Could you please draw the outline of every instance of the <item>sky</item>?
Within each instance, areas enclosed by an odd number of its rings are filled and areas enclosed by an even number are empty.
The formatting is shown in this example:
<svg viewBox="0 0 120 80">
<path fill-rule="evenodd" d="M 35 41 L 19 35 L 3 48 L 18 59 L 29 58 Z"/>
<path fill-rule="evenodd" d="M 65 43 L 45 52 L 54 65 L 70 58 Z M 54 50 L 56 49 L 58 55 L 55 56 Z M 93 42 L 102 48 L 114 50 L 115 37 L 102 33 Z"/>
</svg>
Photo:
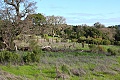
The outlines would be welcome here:
<svg viewBox="0 0 120 80">
<path fill-rule="evenodd" d="M 105 25 L 105 26 L 118 25 L 120 24 L 120 0 L 33 0 L 37 2 L 36 7 L 37 5 L 37 9 L 36 11 L 37 13 L 41 13 L 45 15 L 45 16 L 49 16 L 53 15 L 58 16 L 64 16 L 62 17 L 66 18 L 66 23 L 69 25 L 77 25 L 86 24 L 91 26 L 92 25 L 97 22 L 99 22 Z"/>
</svg>

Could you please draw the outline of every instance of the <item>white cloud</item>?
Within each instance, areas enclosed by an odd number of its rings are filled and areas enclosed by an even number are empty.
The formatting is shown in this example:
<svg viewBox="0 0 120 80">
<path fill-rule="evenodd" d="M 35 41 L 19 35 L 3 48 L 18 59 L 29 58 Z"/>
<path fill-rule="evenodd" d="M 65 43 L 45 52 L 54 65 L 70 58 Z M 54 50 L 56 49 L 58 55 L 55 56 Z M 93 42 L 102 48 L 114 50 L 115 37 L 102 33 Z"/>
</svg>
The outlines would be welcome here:
<svg viewBox="0 0 120 80">
<path fill-rule="evenodd" d="M 116 25 L 120 24 L 120 17 L 117 17 L 113 18 L 115 17 L 111 18 L 105 18 L 107 19 L 101 18 L 92 18 L 88 19 L 86 18 L 82 18 L 78 17 L 80 18 L 76 17 L 67 17 L 66 19 L 68 24 L 78 25 L 82 24 L 86 24 L 91 25 L 95 23 L 95 22 L 99 22 L 107 26 L 110 25 Z"/>
</svg>

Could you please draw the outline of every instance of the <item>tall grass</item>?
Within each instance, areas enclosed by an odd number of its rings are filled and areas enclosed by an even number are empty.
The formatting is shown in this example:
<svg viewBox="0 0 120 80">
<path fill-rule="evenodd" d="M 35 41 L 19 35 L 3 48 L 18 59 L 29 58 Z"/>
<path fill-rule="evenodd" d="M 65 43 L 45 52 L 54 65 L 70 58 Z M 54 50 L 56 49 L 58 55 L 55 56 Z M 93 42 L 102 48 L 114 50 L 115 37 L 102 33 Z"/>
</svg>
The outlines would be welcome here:
<svg viewBox="0 0 120 80">
<path fill-rule="evenodd" d="M 5 65 L 0 65 L 0 69 L 15 75 L 25 77 L 30 79 L 31 80 L 55 80 L 57 74 L 56 70 L 56 66 L 57 64 L 58 71 L 62 74 L 69 76 L 70 77 L 65 79 L 68 80 L 119 80 L 120 78 L 120 67 L 119 69 L 120 63 L 120 56 L 106 56 L 105 54 L 90 52 L 82 52 L 78 50 L 90 50 L 87 43 L 83 49 L 80 44 L 76 44 L 74 49 L 76 49 L 75 51 L 71 52 L 42 52 L 42 55 L 40 55 L 40 60 L 38 63 L 36 62 L 33 63 L 30 59 L 31 62 L 29 64 L 20 66 L 21 65 L 11 65 L 3 66 Z M 27 56 L 29 61 L 29 57 L 31 57 L 32 52 L 18 52 L 17 54 L 23 57 Z M 119 46 L 107 46 L 101 45 L 103 47 L 105 47 L 106 51 L 108 48 L 119 49 Z M 83 75 L 80 76 L 77 76 L 73 74 L 71 70 L 76 70 Z M 62 80 L 63 78 L 61 77 L 57 80 Z M 84 74 L 81 73 L 84 71 Z M 9 53 L 12 54 L 14 53 Z M 27 55 L 29 54 L 30 56 Z"/>
</svg>

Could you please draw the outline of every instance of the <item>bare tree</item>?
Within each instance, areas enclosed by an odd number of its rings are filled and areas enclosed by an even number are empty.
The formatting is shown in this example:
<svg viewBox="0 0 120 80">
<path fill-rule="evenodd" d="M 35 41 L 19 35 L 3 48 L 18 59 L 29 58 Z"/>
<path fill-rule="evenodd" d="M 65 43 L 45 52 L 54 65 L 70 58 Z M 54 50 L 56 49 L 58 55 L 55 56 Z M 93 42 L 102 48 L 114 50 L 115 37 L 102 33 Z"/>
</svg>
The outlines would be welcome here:
<svg viewBox="0 0 120 80">
<path fill-rule="evenodd" d="M 28 16 L 27 15 L 35 12 L 36 7 L 35 4 L 37 3 L 30 0 L 4 0 L 4 1 L 2 0 L 2 5 L 0 5 L 1 10 L 0 11 L 0 15 L 2 23 L 0 26 L 0 29 L 1 37 L 3 37 L 5 43 L 6 42 L 9 47 L 10 50 L 13 46 L 14 48 L 13 41 L 16 37 L 16 36 L 20 34 L 22 30 L 26 25 L 27 24 L 27 20 L 24 19 Z"/>
</svg>

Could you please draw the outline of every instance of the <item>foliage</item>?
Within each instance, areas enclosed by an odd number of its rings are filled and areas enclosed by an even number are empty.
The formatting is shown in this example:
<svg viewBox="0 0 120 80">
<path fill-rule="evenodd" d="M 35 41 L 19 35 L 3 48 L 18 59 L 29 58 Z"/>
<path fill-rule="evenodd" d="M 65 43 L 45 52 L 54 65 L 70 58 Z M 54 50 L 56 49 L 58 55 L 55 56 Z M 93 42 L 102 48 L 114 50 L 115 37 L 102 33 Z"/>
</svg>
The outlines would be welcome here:
<svg viewBox="0 0 120 80">
<path fill-rule="evenodd" d="M 118 46 L 116 46 L 116 49 L 114 46 L 112 47 L 107 48 L 108 54 L 109 55 L 119 56 L 120 54 L 120 47 Z"/>
<path fill-rule="evenodd" d="M 8 51 L 3 51 L 1 52 L 0 53 L 0 63 L 6 64 L 7 63 L 11 63 L 15 64 L 19 63 L 20 59 L 20 56 L 16 53 L 15 53 Z"/>
<path fill-rule="evenodd" d="M 102 44 L 105 45 L 110 45 L 112 43 L 108 40 L 102 40 Z"/>
<path fill-rule="evenodd" d="M 49 42 L 49 38 L 48 34 L 44 34 L 41 36 Z"/>
<path fill-rule="evenodd" d="M 37 54 L 33 52 L 25 52 L 21 53 L 21 55 L 17 53 L 13 52 L 6 51 L 2 51 L 1 53 L 0 51 L 0 63 L 5 64 L 9 64 L 7 63 L 14 64 L 24 64 L 21 62 L 28 63 L 35 62 L 39 62 L 40 60 L 40 55 L 42 54 L 38 53 L 40 54 Z"/>
<path fill-rule="evenodd" d="M 94 44 L 90 44 L 89 47 L 91 51 L 94 51 L 96 49 L 96 45 Z"/>
<path fill-rule="evenodd" d="M 111 48 L 108 48 L 107 50 L 109 54 L 114 56 L 117 55 L 117 51 Z"/>
<path fill-rule="evenodd" d="M 59 31 L 62 31 L 62 28 L 66 22 L 66 19 L 64 17 L 60 16 L 56 16 L 52 15 L 53 16 L 46 16 L 46 22 L 48 23 L 45 25 L 50 27 L 49 31 L 50 29 L 51 31 L 51 36 L 55 37 L 53 36 L 57 35 L 58 31 L 60 33 Z"/>
<path fill-rule="evenodd" d="M 117 44 L 118 44 L 119 47 L 120 45 L 120 41 L 119 40 Z"/>
<path fill-rule="evenodd" d="M 61 66 L 61 69 L 63 73 L 66 73 L 70 75 L 69 67 L 68 66 L 64 64 L 64 65 Z"/>
<path fill-rule="evenodd" d="M 104 47 L 100 46 L 101 45 L 89 44 L 89 47 L 92 52 L 98 53 L 102 53 L 106 52 Z"/>
<path fill-rule="evenodd" d="M 78 40 L 79 43 L 86 41 L 86 37 L 80 37 Z"/>
<path fill-rule="evenodd" d="M 40 13 L 36 14 L 34 14 L 30 15 L 33 20 L 34 25 L 36 25 L 42 27 L 40 26 L 46 24 L 46 19 L 44 15 Z"/>
<path fill-rule="evenodd" d="M 77 42 L 79 40 L 75 39 L 72 39 L 71 42 Z"/>
<path fill-rule="evenodd" d="M 106 51 L 104 47 L 100 45 L 98 45 L 98 48 L 97 46 L 99 53 L 105 53 Z"/>
<path fill-rule="evenodd" d="M 32 52 L 24 52 L 23 55 L 23 61 L 26 63 L 39 62 L 40 60 L 40 55 L 36 54 Z"/>
<path fill-rule="evenodd" d="M 116 45 L 120 46 L 120 41 L 116 41 L 115 40 L 114 45 Z"/>
<path fill-rule="evenodd" d="M 29 46 L 32 51 L 37 54 L 37 53 L 41 53 L 41 49 L 38 44 L 38 39 L 34 37 L 37 37 L 33 35 L 32 35 L 30 40 L 29 41 Z"/>
<path fill-rule="evenodd" d="M 62 37 L 61 42 L 68 42 L 68 39 L 63 38 Z"/>
<path fill-rule="evenodd" d="M 29 52 L 25 55 L 27 56 L 24 56 L 24 61 L 29 63 L 30 62 L 39 62 L 40 60 L 40 56 L 42 52 L 40 46 L 39 48 L 38 43 L 36 39 L 31 39 L 29 43 L 30 48 L 32 51 L 33 52 Z"/>
<path fill-rule="evenodd" d="M 115 39 L 116 41 L 120 41 L 120 30 L 117 30 L 115 35 Z"/>
<path fill-rule="evenodd" d="M 95 24 L 94 22 L 94 27 L 99 28 L 104 28 L 106 26 L 98 22 L 96 22 Z"/>
</svg>

